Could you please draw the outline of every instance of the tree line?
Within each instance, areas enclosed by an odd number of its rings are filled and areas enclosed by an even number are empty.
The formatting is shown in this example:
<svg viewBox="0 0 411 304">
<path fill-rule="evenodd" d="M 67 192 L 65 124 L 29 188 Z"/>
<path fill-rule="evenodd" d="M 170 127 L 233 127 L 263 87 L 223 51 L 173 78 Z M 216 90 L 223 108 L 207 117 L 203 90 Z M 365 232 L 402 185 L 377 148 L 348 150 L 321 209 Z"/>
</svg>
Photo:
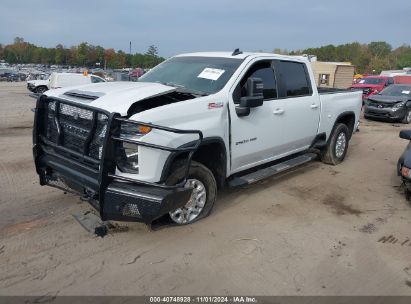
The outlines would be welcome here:
<svg viewBox="0 0 411 304">
<path fill-rule="evenodd" d="M 85 42 L 79 44 L 79 45 L 68 48 L 60 44 L 53 48 L 40 47 L 25 41 L 23 38 L 15 37 L 13 44 L 5 45 L 0 44 L 0 59 L 4 59 L 7 63 L 28 63 L 52 65 L 82 66 L 91 68 L 99 64 L 100 67 L 115 68 L 133 67 L 150 68 L 165 60 L 158 55 L 158 48 L 152 44 L 145 53 L 128 54 L 120 50 L 116 51 L 111 48 L 106 49 L 101 46 L 95 46 Z M 356 66 L 356 72 L 361 73 L 378 73 L 382 70 L 399 69 L 406 67 L 411 67 L 411 49 L 410 45 L 403 45 L 394 49 L 389 43 L 382 41 L 378 41 L 367 44 L 363 44 L 356 42 L 338 45 L 328 45 L 316 48 L 309 48 L 301 50 L 290 51 L 276 48 L 273 53 L 292 55 L 300 55 L 305 54 L 312 55 L 316 55 L 319 61 L 326 61 L 349 62 Z"/>
<path fill-rule="evenodd" d="M 405 67 L 411 67 L 411 49 L 410 45 L 403 45 L 394 49 L 389 43 L 382 41 L 378 41 L 367 44 L 363 44 L 356 42 L 334 46 L 335 45 L 328 45 L 316 48 L 309 48 L 301 50 L 291 51 L 278 49 L 274 49 L 274 53 L 277 53 L 293 55 L 300 55 L 305 54 L 312 55 L 316 55 L 319 61 L 346 62 L 351 62 L 356 68 L 356 73 L 379 73 L 383 70 L 388 70 L 401 69 Z"/>
<path fill-rule="evenodd" d="M 139 53 L 132 54 L 128 54 L 120 50 L 116 51 L 112 48 L 104 48 L 100 45 L 95 46 L 85 42 L 80 43 L 79 45 L 68 48 L 60 44 L 53 48 L 40 47 L 25 41 L 17 36 L 12 44 L 4 45 L 0 44 L 0 58 L 11 64 L 18 63 L 27 63 L 51 65 L 73 66 L 77 66 L 93 68 L 94 67 L 120 68 L 131 67 L 150 68 L 165 60 L 158 55 L 158 50 L 156 46 L 152 45 L 148 48 L 147 52 L 143 54 Z"/>
</svg>

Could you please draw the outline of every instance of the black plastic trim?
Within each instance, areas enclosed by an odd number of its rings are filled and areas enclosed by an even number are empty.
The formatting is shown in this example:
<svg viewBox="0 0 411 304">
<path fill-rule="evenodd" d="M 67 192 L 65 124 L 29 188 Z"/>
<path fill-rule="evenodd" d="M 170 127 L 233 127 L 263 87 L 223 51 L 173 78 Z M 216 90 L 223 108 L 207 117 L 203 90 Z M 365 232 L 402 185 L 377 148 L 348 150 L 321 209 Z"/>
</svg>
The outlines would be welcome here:
<svg viewBox="0 0 411 304">
<path fill-rule="evenodd" d="M 325 147 L 327 143 L 327 140 L 326 133 L 324 132 L 317 134 L 311 144 L 309 149 L 312 148 L 320 148 Z"/>
<path fill-rule="evenodd" d="M 171 167 L 175 159 L 186 152 L 176 151 L 175 152 L 170 154 L 167 158 L 163 167 L 162 173 L 160 179 L 160 183 L 162 183 L 166 180 L 170 173 Z M 207 137 L 202 139 L 202 141 L 198 149 L 199 150 L 203 146 L 205 146 L 209 144 L 216 143 L 220 144 L 224 149 L 225 159 L 224 175 L 226 175 L 227 155 L 227 151 L 226 146 L 223 139 L 220 137 Z M 190 142 L 183 145 L 176 149 L 182 149 L 187 146 L 189 146 L 193 144 L 193 142 Z"/>
<path fill-rule="evenodd" d="M 356 117 L 354 112 L 352 111 L 347 111 L 340 113 L 340 115 L 335 119 L 333 127 L 331 133 L 329 135 L 327 141 L 327 145 L 331 138 L 331 134 L 333 133 L 337 123 L 342 117 L 347 116 L 354 116 L 354 124 L 353 129 L 351 134 L 349 134 L 349 135 L 351 139 L 352 133 L 354 133 L 355 126 L 356 120 L 355 122 Z"/>
</svg>

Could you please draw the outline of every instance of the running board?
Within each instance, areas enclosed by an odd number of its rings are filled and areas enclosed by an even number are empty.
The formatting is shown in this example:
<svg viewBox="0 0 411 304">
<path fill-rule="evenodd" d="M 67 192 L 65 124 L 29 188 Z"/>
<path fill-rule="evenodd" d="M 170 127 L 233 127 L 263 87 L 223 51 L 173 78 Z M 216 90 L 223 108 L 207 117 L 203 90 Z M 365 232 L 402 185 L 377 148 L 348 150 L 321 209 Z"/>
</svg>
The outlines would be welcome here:
<svg viewBox="0 0 411 304">
<path fill-rule="evenodd" d="M 242 186 L 254 183 L 264 179 L 275 175 L 285 171 L 296 167 L 311 161 L 317 158 L 317 154 L 313 153 L 307 153 L 277 164 L 245 175 L 234 178 L 228 182 L 229 187 L 235 187 Z"/>
</svg>

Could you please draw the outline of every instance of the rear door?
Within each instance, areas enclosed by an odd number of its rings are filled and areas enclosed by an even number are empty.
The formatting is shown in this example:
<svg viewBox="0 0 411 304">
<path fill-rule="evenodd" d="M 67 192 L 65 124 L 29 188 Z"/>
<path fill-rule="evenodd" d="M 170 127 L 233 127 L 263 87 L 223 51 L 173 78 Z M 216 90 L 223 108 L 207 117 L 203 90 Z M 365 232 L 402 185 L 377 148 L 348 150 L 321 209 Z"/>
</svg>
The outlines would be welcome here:
<svg viewBox="0 0 411 304">
<path fill-rule="evenodd" d="M 289 154 L 308 148 L 314 139 L 318 131 L 320 115 L 320 102 L 317 90 L 313 87 L 314 83 L 311 81 L 312 77 L 309 72 L 307 65 L 303 62 L 280 60 L 274 61 L 277 78 L 279 98 L 283 100 L 280 110 L 277 114 L 283 116 L 282 123 L 282 127 L 285 136 L 283 150 L 284 153 Z"/>
</svg>

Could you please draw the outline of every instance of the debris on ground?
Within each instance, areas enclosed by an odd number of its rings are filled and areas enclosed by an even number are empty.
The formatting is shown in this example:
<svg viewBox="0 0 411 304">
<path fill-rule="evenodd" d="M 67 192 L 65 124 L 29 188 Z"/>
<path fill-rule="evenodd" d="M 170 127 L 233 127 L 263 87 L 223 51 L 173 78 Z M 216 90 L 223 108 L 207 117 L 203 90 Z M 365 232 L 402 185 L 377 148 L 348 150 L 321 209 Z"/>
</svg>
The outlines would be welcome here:
<svg viewBox="0 0 411 304">
<path fill-rule="evenodd" d="M 362 226 L 359 230 L 360 231 L 364 233 L 366 233 L 370 234 L 376 231 L 377 229 L 377 228 L 373 223 L 369 223 L 367 224 Z"/>
</svg>

